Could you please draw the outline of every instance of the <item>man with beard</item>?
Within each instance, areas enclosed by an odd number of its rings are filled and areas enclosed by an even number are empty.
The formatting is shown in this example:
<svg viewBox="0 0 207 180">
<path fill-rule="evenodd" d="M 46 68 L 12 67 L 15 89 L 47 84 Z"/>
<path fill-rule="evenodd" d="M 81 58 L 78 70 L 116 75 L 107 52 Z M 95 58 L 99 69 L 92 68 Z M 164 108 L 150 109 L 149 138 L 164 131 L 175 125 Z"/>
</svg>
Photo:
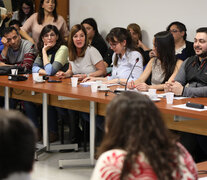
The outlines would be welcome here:
<svg viewBox="0 0 207 180">
<path fill-rule="evenodd" d="M 166 83 L 165 86 L 165 90 L 167 91 L 174 92 L 176 96 L 177 95 L 181 95 L 187 97 L 207 97 L 207 27 L 204 27 L 197 29 L 195 38 L 194 39 L 194 48 L 196 55 L 188 58 L 187 60 L 183 62 L 179 71 L 175 78 L 175 81 L 171 83 Z"/>
<path fill-rule="evenodd" d="M 194 39 L 194 48 L 196 55 L 188 58 L 187 60 L 183 62 L 179 71 L 175 78 L 174 82 L 165 84 L 165 91 L 170 91 L 175 93 L 175 95 L 179 95 L 187 97 L 207 97 L 207 27 L 203 27 L 198 29 L 197 29 L 195 38 Z M 186 147 L 193 157 L 196 162 L 207 160 L 207 136 L 203 136 L 189 133 L 179 132 L 178 133 L 180 136 L 180 140 L 182 144 Z"/>
</svg>

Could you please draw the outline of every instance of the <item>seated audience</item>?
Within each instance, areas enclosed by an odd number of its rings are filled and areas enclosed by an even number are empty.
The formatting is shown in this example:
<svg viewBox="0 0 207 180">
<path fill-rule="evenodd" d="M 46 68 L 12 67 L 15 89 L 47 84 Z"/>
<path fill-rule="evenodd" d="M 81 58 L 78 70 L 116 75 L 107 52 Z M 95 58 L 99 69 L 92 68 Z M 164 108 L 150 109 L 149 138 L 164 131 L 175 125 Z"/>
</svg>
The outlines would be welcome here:
<svg viewBox="0 0 207 180">
<path fill-rule="evenodd" d="M 139 25 L 135 23 L 132 23 L 127 26 L 127 30 L 129 30 L 131 34 L 133 40 L 136 46 L 137 50 L 139 50 L 139 51 L 143 56 L 144 59 L 143 62 L 144 67 L 149 61 L 150 60 L 149 53 L 151 50 L 145 45 L 144 44 L 142 41 L 142 34 L 141 29 Z"/>
<path fill-rule="evenodd" d="M 175 95 L 179 95 L 187 97 L 207 97 L 207 42 L 207 27 L 204 27 L 202 28 L 197 29 L 195 38 L 194 39 L 194 48 L 196 55 L 193 56 L 184 61 L 178 73 L 175 78 L 175 82 L 167 82 L 165 85 L 165 91 L 175 92 Z M 207 146 L 206 148 L 207 141 L 207 137 L 205 136 L 196 135 L 190 134 L 185 134 L 180 137 L 183 138 L 183 144 L 187 147 L 190 152 L 195 158 L 196 161 L 205 160 L 207 159 Z M 197 149 L 200 147 L 204 153 L 204 159 L 200 158 L 198 152 L 197 154 Z M 186 138 L 182 137 L 187 137 L 187 140 Z"/>
<path fill-rule="evenodd" d="M 20 30 L 21 25 L 22 26 L 20 22 L 18 20 L 14 19 L 9 22 L 9 27 L 15 27 L 19 33 Z"/>
<path fill-rule="evenodd" d="M 103 59 L 101 55 L 97 49 L 92 46 L 88 45 L 88 42 L 87 33 L 83 25 L 81 25 L 77 24 L 77 25 L 72 26 L 69 38 L 69 69 L 65 72 L 58 72 L 56 75 L 61 78 L 71 77 L 72 76 L 80 78 L 78 79 L 83 79 L 87 77 L 88 76 L 96 77 L 97 76 L 105 76 L 106 74 L 106 70 L 105 66 L 103 62 Z"/>
<path fill-rule="evenodd" d="M 12 18 L 12 20 L 18 20 L 20 22 L 21 26 L 22 26 L 27 19 L 34 13 L 33 2 L 33 0 L 21 0 L 19 6 L 19 10 L 14 12 Z"/>
<path fill-rule="evenodd" d="M 124 28 L 121 28 L 117 27 L 112 29 L 109 33 L 106 38 L 109 43 L 111 48 L 114 52 L 113 57 L 112 56 L 113 61 L 112 76 L 108 76 L 105 78 L 94 78 L 89 77 L 85 79 L 84 80 L 84 81 L 91 80 L 100 80 L 107 81 L 107 83 L 125 83 L 127 78 L 128 78 L 133 67 L 138 58 L 139 60 L 136 65 L 129 80 L 129 81 L 134 80 L 136 80 L 142 74 L 143 70 L 143 60 L 142 56 L 139 52 L 134 49 L 136 49 L 132 40 L 130 33 Z"/>
<path fill-rule="evenodd" d="M 35 57 L 34 50 L 34 45 L 30 42 L 26 40 L 22 39 L 19 33 L 16 28 L 12 27 L 9 27 L 4 29 L 2 40 L 1 40 L 4 46 L 4 47 L 0 55 L 0 66 L 4 66 L 15 65 L 23 67 L 27 69 L 27 70 L 31 70 Z"/>
<path fill-rule="evenodd" d="M 2 33 L 6 26 L 5 27 L 6 23 L 7 22 L 8 22 L 12 16 L 12 13 L 7 11 L 7 9 L 5 7 L 3 0 L 0 0 L 0 37 L 4 36 L 3 35 Z"/>
<path fill-rule="evenodd" d="M 107 47 L 106 43 L 98 31 L 98 27 L 96 21 L 92 18 L 86 18 L 88 19 L 84 19 L 81 23 L 85 28 L 87 32 L 87 36 L 88 38 L 89 44 L 96 48 L 98 50 L 102 57 L 105 57 L 105 55 L 107 51 L 108 48 Z M 104 61 L 104 63 L 106 66 L 107 67 L 111 65 L 109 64 L 108 63 Z"/>
<path fill-rule="evenodd" d="M 44 26 L 51 24 L 56 26 L 66 41 L 68 38 L 69 33 L 67 25 L 63 17 L 57 14 L 56 10 L 57 4 L 57 0 L 41 0 L 39 5 L 39 9 L 37 13 L 32 14 L 26 21 L 22 27 L 20 32 L 21 36 L 30 41 L 36 45 L 37 45 L 40 33 Z M 29 36 L 28 33 L 32 33 L 32 37 Z"/>
<path fill-rule="evenodd" d="M 61 78 L 71 77 L 72 76 L 77 77 L 81 80 L 87 77 L 88 76 L 96 77 L 97 76 L 105 76 L 106 74 L 106 69 L 101 55 L 97 49 L 92 46 L 88 45 L 87 33 L 86 30 L 83 25 L 81 25 L 77 24 L 72 27 L 70 32 L 69 41 L 69 69 L 65 72 L 60 71 L 56 73 L 57 76 Z M 79 138 L 79 132 L 80 132 L 78 127 L 79 125 L 78 116 L 79 112 L 70 110 L 68 110 L 68 115 L 66 115 L 70 117 L 69 123 L 71 128 L 70 128 L 71 138 L 72 142 L 76 142 Z"/>
<path fill-rule="evenodd" d="M 148 97 L 138 93 L 127 91 L 129 92 L 124 92 L 120 95 L 116 96 L 108 106 L 106 112 L 105 135 L 103 140 L 98 150 L 99 157 L 92 175 L 91 180 L 123 179 L 173 179 L 177 180 L 186 179 L 197 179 L 198 177 L 196 169 L 196 165 L 188 152 L 167 129 L 163 120 L 161 114 L 152 101 Z"/>
<path fill-rule="evenodd" d="M 0 144 L 1 142 L 0 151 L 0 180 L 29 180 L 32 169 L 33 171 L 34 158 L 35 148 L 36 136 L 35 132 L 34 127 L 30 121 L 24 116 L 20 112 L 14 111 L 9 111 L 0 110 Z"/>
<path fill-rule="evenodd" d="M 56 26 L 52 25 L 46 25 L 42 30 L 40 34 L 38 45 L 39 54 L 38 55 L 33 65 L 32 72 L 36 72 L 42 75 L 54 75 L 60 70 L 65 72 L 68 68 L 68 49 L 64 44 L 64 42 L 59 31 L 58 30 Z M 52 106 L 48 106 L 48 109 L 49 137 L 50 142 L 55 142 L 58 138 L 58 127 L 57 118 L 58 120 L 57 112 L 56 108 Z M 40 126 L 38 122 L 38 109 L 36 104 L 31 102 L 26 102 L 24 103 L 25 107 L 26 115 L 33 121 L 37 129 L 38 135 L 38 140 L 40 140 L 41 136 L 40 130 Z"/>
<path fill-rule="evenodd" d="M 173 81 L 182 63 L 182 61 L 180 60 L 176 60 L 175 53 L 175 48 L 174 39 L 171 33 L 166 31 L 162 31 L 154 35 L 153 46 L 153 50 L 156 54 L 156 57 L 151 58 L 144 71 L 141 75 L 136 81 L 132 81 L 128 83 L 128 88 L 135 88 L 139 90 L 140 91 L 148 91 L 149 88 L 155 88 L 153 89 L 163 90 L 164 88 L 164 83 L 167 81 L 171 82 L 172 81 Z M 150 75 L 151 73 L 151 84 L 153 85 L 147 85 L 145 82 Z"/>
<path fill-rule="evenodd" d="M 38 72 L 39 74 L 46 75 L 55 75 L 59 70 L 66 71 L 68 68 L 68 49 L 65 45 L 61 35 L 56 26 L 52 25 L 46 25 L 42 30 L 40 34 L 38 45 L 38 48 L 39 54 L 35 60 L 32 70 L 34 72 Z"/>
<path fill-rule="evenodd" d="M 187 31 L 186 27 L 183 23 L 176 21 L 174 22 L 173 22 L 167 27 L 167 31 L 171 32 L 174 38 L 175 44 L 175 52 L 177 59 L 186 60 L 187 58 L 192 56 L 195 55 L 195 52 L 193 48 L 193 43 L 186 40 L 187 36 L 186 30 Z"/>
</svg>

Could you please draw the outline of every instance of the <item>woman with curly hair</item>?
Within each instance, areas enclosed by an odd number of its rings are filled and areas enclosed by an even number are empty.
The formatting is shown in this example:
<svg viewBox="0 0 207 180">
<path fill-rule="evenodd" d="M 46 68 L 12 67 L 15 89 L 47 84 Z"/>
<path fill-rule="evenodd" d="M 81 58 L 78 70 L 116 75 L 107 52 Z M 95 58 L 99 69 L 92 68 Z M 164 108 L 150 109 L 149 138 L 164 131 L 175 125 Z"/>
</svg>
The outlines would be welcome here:
<svg viewBox="0 0 207 180">
<path fill-rule="evenodd" d="M 151 179 L 168 180 L 177 179 L 175 180 L 184 179 L 197 179 L 196 166 L 192 158 L 185 148 L 179 143 L 166 127 L 159 111 L 151 100 L 147 97 L 138 93 L 127 91 L 129 92 L 124 92 L 120 95 L 115 97 L 111 103 L 107 106 L 105 129 L 105 135 L 98 152 L 100 156 L 98 160 L 91 179 L 94 180 L 114 179 L 112 180 L 145 179 Z"/>
</svg>

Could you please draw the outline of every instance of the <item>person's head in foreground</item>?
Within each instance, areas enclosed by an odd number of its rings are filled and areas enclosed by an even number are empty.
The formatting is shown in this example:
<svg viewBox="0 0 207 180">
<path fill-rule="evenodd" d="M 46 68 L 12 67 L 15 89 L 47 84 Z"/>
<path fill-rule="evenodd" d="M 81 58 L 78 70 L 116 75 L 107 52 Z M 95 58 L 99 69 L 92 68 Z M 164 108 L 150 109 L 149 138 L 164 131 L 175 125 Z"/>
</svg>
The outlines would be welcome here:
<svg viewBox="0 0 207 180">
<path fill-rule="evenodd" d="M 33 125 L 32 122 L 19 112 L 15 111 L 8 111 L 0 110 L 0 166 L 0 179 L 4 179 L 14 175 L 15 174 L 28 174 L 32 171 L 34 160 L 35 147 L 36 137 L 35 130 Z"/>
<path fill-rule="evenodd" d="M 105 135 L 102 143 L 99 148 L 98 155 L 101 155 L 97 163 L 96 167 L 101 167 L 97 169 L 97 171 L 103 179 L 113 179 L 112 177 L 117 177 L 117 179 L 134 179 L 138 178 L 163 179 L 181 179 L 185 177 L 192 177 L 197 176 L 195 165 L 191 157 L 185 149 L 177 142 L 175 137 L 171 135 L 169 130 L 166 127 L 159 111 L 153 102 L 147 97 L 136 92 L 131 92 L 124 92 L 120 95 L 116 96 L 108 106 L 106 112 Z M 188 169 L 186 162 L 186 158 L 190 163 L 191 169 Z M 97 176 L 95 167 L 93 176 L 99 177 Z M 110 156 L 110 152 L 114 151 Z"/>
</svg>

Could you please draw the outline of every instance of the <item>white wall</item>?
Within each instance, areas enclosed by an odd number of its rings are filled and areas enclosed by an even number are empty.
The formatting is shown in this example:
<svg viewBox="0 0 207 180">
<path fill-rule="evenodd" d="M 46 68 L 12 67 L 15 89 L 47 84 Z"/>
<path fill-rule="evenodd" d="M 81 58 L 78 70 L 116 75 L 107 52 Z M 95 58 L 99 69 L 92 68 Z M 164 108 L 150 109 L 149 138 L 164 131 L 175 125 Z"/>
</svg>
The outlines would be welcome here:
<svg viewBox="0 0 207 180">
<path fill-rule="evenodd" d="M 75 24 L 80 23 L 84 19 L 89 17 L 93 17 L 97 22 L 99 29 L 100 33 L 104 36 L 109 32 L 111 28 L 118 26 L 124 27 L 126 28 L 128 24 L 133 22 L 139 24 L 143 31 L 143 40 L 148 46 L 152 47 L 152 43 L 153 35 L 158 32 L 164 30 L 170 22 L 175 21 L 180 21 L 184 23 L 187 28 L 188 40 L 193 41 L 195 30 L 199 27 L 203 26 L 207 26 L 207 0 L 70 0 L 70 28 Z"/>
</svg>

